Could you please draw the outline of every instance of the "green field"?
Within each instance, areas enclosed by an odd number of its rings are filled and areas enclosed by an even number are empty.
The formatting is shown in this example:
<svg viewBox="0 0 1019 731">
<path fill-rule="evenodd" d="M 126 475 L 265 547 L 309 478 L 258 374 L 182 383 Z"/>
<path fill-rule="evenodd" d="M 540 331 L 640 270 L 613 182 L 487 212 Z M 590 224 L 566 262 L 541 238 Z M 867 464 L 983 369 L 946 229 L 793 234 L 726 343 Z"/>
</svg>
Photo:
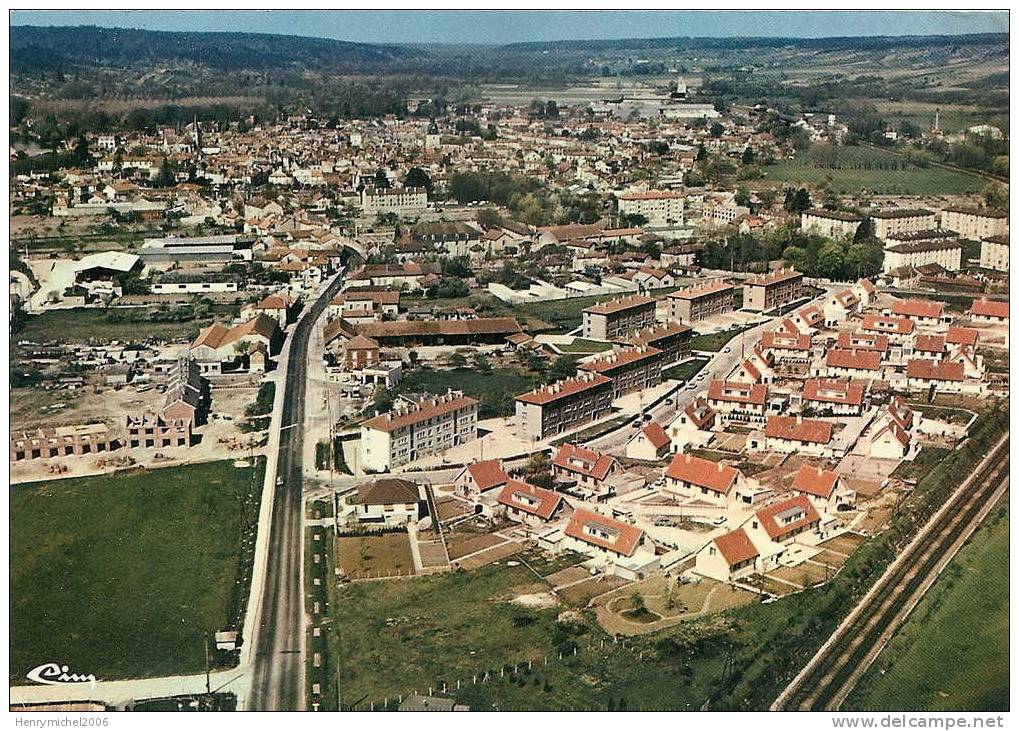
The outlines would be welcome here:
<svg viewBox="0 0 1019 731">
<path fill-rule="evenodd" d="M 663 379 L 672 379 L 685 381 L 694 378 L 707 363 L 707 360 L 688 360 L 662 372 Z"/>
<path fill-rule="evenodd" d="M 449 389 L 459 390 L 481 401 L 480 418 L 507 416 L 514 412 L 514 397 L 537 386 L 538 376 L 524 374 L 517 370 L 508 368 L 494 368 L 488 372 L 479 371 L 471 367 L 449 370 L 442 370 L 422 367 L 406 372 L 396 390 L 397 393 L 427 393 L 443 394 Z"/>
<path fill-rule="evenodd" d="M 902 158 L 890 152 L 868 147 L 839 147 L 830 160 L 823 160 L 808 151 L 791 160 L 784 160 L 763 168 L 764 178 L 757 182 L 764 188 L 773 183 L 821 186 L 827 183 L 834 192 L 853 195 L 865 193 L 878 194 L 925 195 L 979 193 L 988 182 L 977 176 L 933 166 L 923 167 L 905 163 Z"/>
<path fill-rule="evenodd" d="M 24 319 L 24 325 L 12 336 L 15 341 L 27 340 L 35 342 L 84 342 L 90 339 L 139 341 L 154 337 L 163 340 L 190 339 L 196 336 L 201 328 L 211 324 L 218 316 L 225 319 L 236 314 L 236 308 L 228 305 L 211 306 L 211 315 L 200 319 L 183 317 L 176 321 L 150 321 L 148 317 L 162 318 L 157 307 L 149 307 L 107 310 L 99 308 L 79 308 L 63 310 L 52 310 L 35 315 L 27 315 Z"/>
<path fill-rule="evenodd" d="M 727 330 L 715 333 L 694 335 L 690 341 L 690 346 L 693 351 L 708 351 L 715 352 L 719 351 L 746 328 L 740 328 Z"/>
<path fill-rule="evenodd" d="M 1007 495 L 955 558 L 876 661 L 846 704 L 846 710 L 877 711 L 1005 711 L 1009 709 L 1009 656 L 1007 639 L 1009 635 L 1009 516 Z"/>
<path fill-rule="evenodd" d="M 154 676 L 203 671 L 205 664 L 204 633 L 223 630 L 236 619 L 247 590 L 244 565 L 251 557 L 241 549 L 244 526 L 256 518 L 265 462 L 239 469 L 226 461 L 121 474 L 39 482 L 13 487 L 10 492 L 11 683 L 23 683 L 26 671 L 44 662 L 60 662 L 80 673 L 93 673 L 100 679 Z"/>
<path fill-rule="evenodd" d="M 612 349 L 612 344 L 607 342 L 595 341 L 580 338 L 576 338 L 569 344 L 561 344 L 556 346 L 561 352 L 581 355 L 602 352 Z"/>
</svg>

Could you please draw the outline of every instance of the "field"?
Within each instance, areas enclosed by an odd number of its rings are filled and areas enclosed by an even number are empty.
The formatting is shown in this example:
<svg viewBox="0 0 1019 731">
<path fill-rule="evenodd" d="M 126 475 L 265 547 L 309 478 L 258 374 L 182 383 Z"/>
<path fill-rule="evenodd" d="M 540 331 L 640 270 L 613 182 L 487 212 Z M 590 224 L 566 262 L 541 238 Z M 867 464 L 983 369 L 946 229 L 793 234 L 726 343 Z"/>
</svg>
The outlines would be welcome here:
<svg viewBox="0 0 1019 731">
<path fill-rule="evenodd" d="M 707 360 L 688 360 L 662 372 L 663 379 L 672 379 L 685 381 L 694 378 L 707 363 Z"/>
<path fill-rule="evenodd" d="M 93 673 L 100 679 L 154 676 L 203 671 L 205 664 L 204 635 L 227 628 L 246 589 L 246 580 L 236 587 L 242 563 L 241 545 L 244 522 L 256 516 L 264 466 L 236 469 L 230 461 L 105 476 L 38 482 L 10 489 L 11 682 L 23 682 L 25 672 L 45 661 L 59 661 L 82 673 Z"/>
<path fill-rule="evenodd" d="M 379 535 L 363 536 L 346 536 L 337 538 L 339 565 L 350 578 L 396 574 L 411 574 L 415 571 L 408 534 L 401 531 Z"/>
<path fill-rule="evenodd" d="M 586 354 L 601 352 L 609 350 L 613 347 L 611 343 L 597 341 L 587 340 L 580 338 L 576 338 L 569 344 L 557 345 L 558 349 L 565 353 Z"/>
<path fill-rule="evenodd" d="M 481 372 L 471 368 L 444 370 L 428 368 L 419 368 L 405 373 L 397 389 L 398 393 L 444 393 L 449 389 L 462 390 L 465 394 L 481 400 L 480 418 L 512 415 L 514 407 L 514 397 L 531 389 L 537 384 L 534 377 L 509 368 L 494 368 L 489 372 Z"/>
<path fill-rule="evenodd" d="M 987 182 L 978 176 L 934 166 L 924 167 L 905 163 L 902 158 L 883 150 L 866 147 L 839 147 L 832 160 L 823 160 L 809 152 L 801 153 L 796 159 L 780 161 L 763 169 L 765 177 L 758 182 L 763 188 L 772 183 L 818 186 L 828 183 L 834 192 L 845 194 L 954 195 L 980 192 Z"/>
<path fill-rule="evenodd" d="M 157 312 L 158 308 L 152 307 L 111 310 L 84 308 L 48 311 L 37 315 L 25 316 L 24 325 L 12 336 L 16 341 L 27 340 L 35 342 L 85 342 L 89 339 L 143 341 L 152 338 L 163 340 L 191 339 L 197 335 L 200 329 L 212 323 L 216 314 L 224 318 L 234 313 L 237 309 L 229 306 L 212 306 L 211 311 L 214 315 L 201 319 L 185 318 L 178 321 L 154 322 L 143 318 Z"/>
<path fill-rule="evenodd" d="M 986 522 L 953 560 L 874 664 L 845 706 L 846 710 L 955 711 L 1001 711 L 1009 709 L 1009 592 L 1008 588 L 1009 522 L 1007 494 L 1003 503 L 990 514 Z"/>
<path fill-rule="evenodd" d="M 729 329 L 721 332 L 695 335 L 691 338 L 690 344 L 692 351 L 708 351 L 715 352 L 719 351 L 744 329 Z"/>
</svg>

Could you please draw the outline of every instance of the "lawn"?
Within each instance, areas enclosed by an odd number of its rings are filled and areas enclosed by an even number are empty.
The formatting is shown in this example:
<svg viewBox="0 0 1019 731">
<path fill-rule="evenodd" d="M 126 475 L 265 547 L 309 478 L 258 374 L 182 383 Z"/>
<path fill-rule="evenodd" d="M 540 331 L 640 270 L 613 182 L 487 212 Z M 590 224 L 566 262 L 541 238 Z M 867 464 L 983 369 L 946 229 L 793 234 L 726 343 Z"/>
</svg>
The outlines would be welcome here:
<svg viewBox="0 0 1019 731">
<path fill-rule="evenodd" d="M 718 352 L 727 344 L 747 328 L 736 328 L 714 333 L 694 335 L 690 341 L 690 346 L 693 351 L 703 351 Z"/>
<path fill-rule="evenodd" d="M 449 389 L 459 390 L 481 401 L 480 417 L 484 419 L 500 416 L 508 416 L 514 413 L 514 397 L 537 386 L 538 378 L 533 375 L 526 375 L 512 368 L 495 368 L 487 372 L 469 368 L 444 370 L 422 367 L 404 373 L 402 380 L 396 389 L 397 393 L 427 393 L 443 394 Z"/>
<path fill-rule="evenodd" d="M 26 315 L 23 326 L 11 337 L 16 341 L 26 340 L 36 342 L 85 342 L 92 338 L 107 340 L 141 341 L 153 338 L 164 340 L 193 339 L 201 328 L 210 324 L 218 317 L 227 319 L 236 313 L 236 308 L 221 305 L 212 307 L 210 316 L 198 319 L 184 315 L 177 319 L 162 321 L 153 321 L 147 318 L 154 316 L 162 320 L 156 307 L 105 310 L 100 308 L 80 308 L 48 311 L 35 315 Z"/>
<path fill-rule="evenodd" d="M 569 344 L 563 344 L 557 345 L 558 349 L 564 353 L 583 354 L 589 354 L 601 352 L 609 350 L 614 346 L 610 343 L 576 338 Z"/>
<path fill-rule="evenodd" d="M 662 374 L 663 380 L 671 379 L 683 381 L 687 381 L 693 378 L 709 362 L 706 360 L 691 359 L 663 371 Z"/>
<path fill-rule="evenodd" d="M 978 193 L 985 187 L 986 181 L 974 175 L 933 166 L 923 167 L 908 163 L 893 153 L 871 147 L 839 147 L 829 160 L 808 151 L 791 160 L 784 160 L 763 168 L 764 178 L 757 182 L 766 187 L 771 183 L 821 186 L 827 182 L 834 192 L 853 195 L 864 193 L 880 194 L 925 195 Z"/>
<path fill-rule="evenodd" d="M 846 710 L 949 711 L 1004 711 L 1009 709 L 1009 657 L 1007 639 L 1009 635 L 1009 515 L 1006 497 L 953 560 L 877 660 L 846 704 Z"/>
<path fill-rule="evenodd" d="M 924 445 L 913 460 L 901 462 L 890 475 L 893 479 L 908 480 L 918 480 L 931 469 L 931 467 L 943 460 L 950 450 L 942 448 Z"/>
<path fill-rule="evenodd" d="M 62 662 L 78 673 L 93 673 L 100 679 L 152 676 L 199 672 L 205 668 L 204 635 L 234 626 L 246 595 L 249 554 L 241 551 L 245 524 L 256 518 L 265 462 L 253 467 L 237 468 L 229 461 L 103 476 L 39 482 L 13 487 L 10 492 L 11 683 L 23 683 L 26 671 L 44 662 Z"/>
</svg>

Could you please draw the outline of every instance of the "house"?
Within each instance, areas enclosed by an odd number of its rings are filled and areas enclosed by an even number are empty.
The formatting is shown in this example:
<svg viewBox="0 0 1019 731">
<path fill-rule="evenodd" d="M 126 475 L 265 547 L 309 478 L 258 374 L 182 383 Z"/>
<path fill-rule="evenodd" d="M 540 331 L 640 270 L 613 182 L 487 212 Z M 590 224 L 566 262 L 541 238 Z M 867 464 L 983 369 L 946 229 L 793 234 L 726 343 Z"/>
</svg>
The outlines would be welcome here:
<svg viewBox="0 0 1019 731">
<path fill-rule="evenodd" d="M 575 483 L 580 487 L 590 489 L 599 497 L 606 497 L 614 493 L 614 488 L 608 483 L 608 478 L 619 470 L 618 462 L 614 458 L 584 447 L 564 442 L 557 450 L 552 462 L 552 474 L 557 481 Z"/>
<path fill-rule="evenodd" d="M 907 390 L 914 392 L 959 393 L 980 393 L 984 390 L 982 382 L 977 381 L 967 381 L 965 367 L 962 361 L 935 361 L 923 359 L 913 359 L 907 362 L 906 373 L 906 382 Z"/>
<path fill-rule="evenodd" d="M 494 459 L 471 463 L 464 468 L 453 480 L 455 494 L 475 500 L 485 493 L 499 489 L 505 486 L 509 479 L 501 460 Z"/>
<path fill-rule="evenodd" d="M 747 448 L 752 451 L 769 451 L 781 453 L 797 453 L 821 457 L 831 456 L 833 452 L 833 425 L 829 422 L 797 416 L 774 415 L 769 417 L 764 431 L 753 434 L 748 438 Z"/>
<path fill-rule="evenodd" d="M 834 471 L 808 465 L 803 465 L 797 473 L 791 487 L 793 492 L 810 500 L 815 507 L 823 513 L 836 512 L 841 505 L 850 506 L 855 502 L 855 491 L 851 490 L 844 485 L 839 475 Z"/>
<path fill-rule="evenodd" d="M 776 363 L 809 363 L 811 352 L 811 336 L 797 331 L 793 333 L 774 331 L 764 332 L 761 337 L 760 345 L 762 352 L 766 354 Z"/>
<path fill-rule="evenodd" d="M 912 321 L 917 328 L 938 329 L 944 325 L 943 318 L 943 304 L 929 300 L 911 299 L 897 299 L 893 303 L 889 314 L 900 317 L 904 317 Z"/>
<path fill-rule="evenodd" d="M 742 480 L 742 474 L 734 467 L 686 454 L 675 454 L 665 473 L 665 489 L 686 498 L 695 498 L 715 504 L 726 504 L 731 496 L 735 497 L 737 483 Z"/>
<path fill-rule="evenodd" d="M 912 442 L 911 430 L 914 425 L 914 414 L 906 401 L 899 396 L 893 396 L 888 404 L 876 418 L 871 426 L 868 453 L 871 458 L 903 460 L 909 458 Z"/>
<path fill-rule="evenodd" d="M 624 578 L 641 579 L 646 573 L 658 567 L 658 560 L 652 548 L 647 545 L 647 538 L 643 530 L 633 525 L 587 510 L 576 509 L 564 532 L 563 548 L 572 549 L 593 557 L 603 559 L 608 571 Z"/>
<path fill-rule="evenodd" d="M 717 380 L 711 380 L 707 393 L 708 405 L 728 423 L 736 423 L 745 424 L 763 422 L 766 417 L 768 390 L 767 385 Z"/>
<path fill-rule="evenodd" d="M 735 383 L 760 384 L 771 384 L 775 378 L 775 372 L 772 367 L 770 354 L 766 354 L 759 341 L 754 351 L 746 358 L 736 365 L 726 380 Z"/>
<path fill-rule="evenodd" d="M 974 300 L 969 311 L 969 315 L 974 322 L 992 324 L 1007 324 L 1009 320 L 1009 303 L 1006 301 L 992 301 L 984 298 Z"/>
<path fill-rule="evenodd" d="M 861 322 L 860 330 L 867 333 L 880 334 L 885 335 L 890 343 L 902 343 L 914 332 L 914 323 L 910 318 L 881 315 L 870 313 L 864 315 Z"/>
<path fill-rule="evenodd" d="M 879 380 L 881 376 L 881 353 L 873 350 L 845 350 L 837 348 L 833 348 L 826 353 L 823 368 L 815 368 L 815 375 L 820 375 L 822 370 L 828 378 L 846 378 L 863 381 Z"/>
<path fill-rule="evenodd" d="M 345 369 L 349 371 L 355 371 L 378 365 L 380 358 L 380 351 L 379 344 L 374 340 L 363 335 L 358 335 L 345 343 L 343 347 Z"/>
<path fill-rule="evenodd" d="M 646 425 L 635 434 L 626 445 L 625 454 L 627 458 L 648 461 L 657 461 L 669 454 L 671 446 L 671 440 L 668 434 L 662 426 L 656 422 L 652 421 Z"/>
<path fill-rule="evenodd" d="M 836 344 L 837 348 L 842 350 L 871 351 L 880 353 L 883 358 L 889 347 L 889 342 L 887 336 L 873 333 L 843 330 L 839 334 Z"/>
<path fill-rule="evenodd" d="M 699 447 L 706 445 L 712 438 L 712 430 L 715 424 L 716 414 L 704 397 L 698 397 L 685 407 L 676 417 L 669 426 L 667 430 L 671 441 L 670 451 L 674 453 L 682 451 L 686 446 Z"/>
<path fill-rule="evenodd" d="M 760 553 L 743 528 L 738 529 L 714 538 L 696 554 L 694 572 L 713 580 L 729 583 L 737 581 L 756 572 Z"/>
<path fill-rule="evenodd" d="M 499 493 L 497 501 L 511 520 L 535 527 L 543 525 L 557 518 L 566 504 L 562 494 L 535 486 L 515 479 L 509 479 Z"/>
<path fill-rule="evenodd" d="M 805 381 L 802 394 L 803 407 L 810 409 L 819 414 L 830 415 L 846 415 L 857 416 L 861 414 L 863 408 L 864 384 L 847 379 L 829 379 L 809 379 Z"/>
<path fill-rule="evenodd" d="M 807 496 L 799 495 L 769 505 L 755 513 L 753 517 L 744 527 L 751 540 L 758 545 L 771 543 L 769 554 L 770 563 L 777 565 L 784 551 L 780 546 L 784 546 L 792 542 L 796 537 L 808 532 L 818 530 L 821 518 L 817 511 Z"/>
<path fill-rule="evenodd" d="M 846 289 L 828 296 L 825 300 L 823 308 L 825 326 L 833 328 L 849 319 L 851 315 L 859 312 L 861 305 L 860 301 L 853 289 Z"/>
<path fill-rule="evenodd" d="M 241 370 L 248 364 L 248 351 L 253 346 L 262 345 L 270 356 L 279 351 L 283 336 L 276 320 L 264 314 L 259 314 L 247 321 L 231 327 L 216 323 L 202 329 L 190 348 L 190 357 L 197 362 L 203 374 L 215 374 Z"/>
<path fill-rule="evenodd" d="M 256 304 L 245 306 L 242 310 L 242 316 L 251 317 L 263 314 L 275 320 L 281 329 L 285 329 L 287 325 L 295 321 L 299 308 L 299 300 L 295 297 L 285 293 L 268 295 Z"/>
<path fill-rule="evenodd" d="M 391 478 L 385 478 L 359 485 L 356 489 L 357 493 L 356 515 L 358 522 L 373 523 L 381 523 L 387 525 L 404 525 L 415 522 L 427 512 L 424 488 L 416 483 L 407 480 Z"/>
</svg>

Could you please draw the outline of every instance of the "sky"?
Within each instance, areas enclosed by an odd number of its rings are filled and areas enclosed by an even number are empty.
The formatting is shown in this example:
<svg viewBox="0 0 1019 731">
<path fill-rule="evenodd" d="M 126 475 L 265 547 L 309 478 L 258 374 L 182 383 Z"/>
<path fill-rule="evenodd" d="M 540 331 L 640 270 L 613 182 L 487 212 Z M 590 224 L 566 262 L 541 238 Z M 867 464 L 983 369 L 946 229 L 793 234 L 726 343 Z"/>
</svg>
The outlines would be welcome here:
<svg viewBox="0 0 1019 731">
<path fill-rule="evenodd" d="M 538 41 L 656 37 L 705 37 L 760 36 L 803 37 L 954 34 L 1008 31 L 1008 12 L 850 11 L 819 12 L 815 11 L 546 11 L 403 11 L 399 10 L 351 11 L 11 11 L 11 25 L 91 25 L 173 31 L 238 31 L 310 36 L 371 43 L 503 43 Z"/>
</svg>

